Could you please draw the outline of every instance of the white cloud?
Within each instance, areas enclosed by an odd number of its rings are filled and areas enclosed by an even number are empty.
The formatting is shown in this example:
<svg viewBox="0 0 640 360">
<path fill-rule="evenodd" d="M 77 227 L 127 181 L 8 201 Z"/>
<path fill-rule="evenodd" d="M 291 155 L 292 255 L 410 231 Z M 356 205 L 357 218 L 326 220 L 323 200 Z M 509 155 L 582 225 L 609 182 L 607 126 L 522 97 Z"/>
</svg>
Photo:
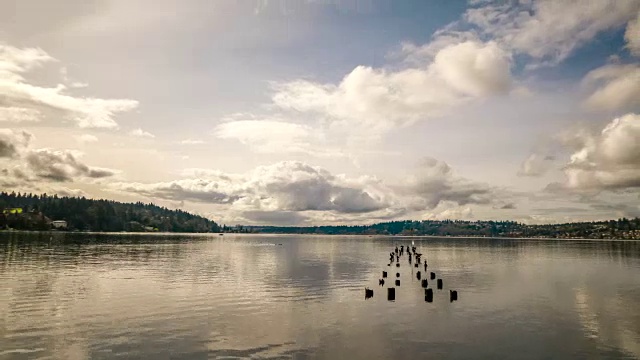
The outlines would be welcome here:
<svg viewBox="0 0 640 360">
<path fill-rule="evenodd" d="M 147 184 L 137 183 L 117 183 L 111 185 L 113 189 L 141 194 L 147 196 L 172 200 L 201 202 L 215 204 L 232 204 L 236 210 L 249 211 L 334 211 L 342 213 L 357 213 L 374 211 L 384 207 L 383 199 L 376 199 L 362 188 L 348 186 L 339 178 L 332 175 L 325 170 L 299 162 L 281 162 L 268 166 L 261 166 L 249 173 L 243 175 L 227 174 L 215 171 L 204 171 L 200 169 L 191 169 L 186 173 L 192 175 L 203 175 L 202 178 L 182 179 L 164 183 Z"/>
<path fill-rule="evenodd" d="M 435 73 L 444 79 L 446 84 L 464 96 L 481 97 L 497 94 L 505 94 L 511 86 L 510 61 L 510 56 L 494 42 L 484 44 L 476 42 L 469 41 L 447 47 L 437 53 L 432 66 Z"/>
<path fill-rule="evenodd" d="M 390 57 L 398 57 L 403 58 L 405 63 L 411 64 L 415 66 L 422 66 L 430 63 L 439 51 L 451 46 L 468 42 L 473 42 L 477 43 L 481 41 L 477 34 L 471 31 L 452 31 L 446 27 L 435 32 L 432 36 L 431 41 L 422 45 L 417 45 L 410 42 L 403 42 L 399 53 L 392 53 Z"/>
<path fill-rule="evenodd" d="M 590 87 L 596 86 L 596 90 L 589 96 L 585 103 L 588 108 L 596 110 L 619 110 L 635 106 L 640 105 L 640 64 L 634 64 L 622 65 L 618 64 L 611 64 L 596 69 L 588 73 L 583 81 L 584 85 Z"/>
<path fill-rule="evenodd" d="M 233 175 L 225 173 L 219 170 L 208 169 L 202 168 L 188 168 L 181 171 L 180 175 L 187 178 L 212 179 L 222 179 L 226 181 L 230 181 L 233 179 Z"/>
<path fill-rule="evenodd" d="M 197 139 L 185 139 L 180 142 L 180 143 L 184 145 L 195 145 L 204 144 L 205 142 L 205 141 Z"/>
<path fill-rule="evenodd" d="M 277 85 L 273 100 L 274 104 L 282 109 L 316 114 L 322 118 L 329 118 L 333 129 L 343 127 L 355 133 L 364 133 L 368 136 L 382 134 L 395 127 L 409 125 L 417 121 L 444 114 L 454 106 L 469 99 L 507 93 L 511 84 L 510 68 L 511 62 L 509 54 L 504 51 L 494 42 L 484 43 L 473 41 L 466 41 L 461 43 L 451 44 L 439 50 L 431 63 L 425 66 L 397 71 L 390 71 L 363 66 L 359 66 L 343 78 L 339 84 L 321 84 L 303 80 L 299 80 Z"/>
<path fill-rule="evenodd" d="M 635 16 L 640 8 L 640 2 L 636 0 L 608 0 L 590 1 L 586 4 L 580 0 L 539 0 L 526 4 L 514 2 L 487 5 L 468 10 L 464 16 L 467 21 L 476 25 L 486 34 L 494 38 L 502 45 L 517 52 L 526 54 L 540 60 L 546 60 L 553 64 L 558 63 L 566 58 L 577 48 L 593 38 L 600 32 L 621 27 Z"/>
<path fill-rule="evenodd" d="M 0 43 L 0 79 L 8 81 L 12 81 L 16 82 L 24 80 L 21 74 L 41 66 L 46 63 L 56 61 L 40 48 L 30 48 L 20 49 Z"/>
<path fill-rule="evenodd" d="M 41 120 L 42 114 L 38 110 L 26 108 L 16 107 L 0 107 L 0 122 L 11 122 L 15 123 L 24 122 L 37 122 Z"/>
<path fill-rule="evenodd" d="M 285 149 L 304 149 L 311 139 L 312 132 L 310 127 L 292 123 L 280 121 L 264 120 L 239 120 L 222 123 L 216 127 L 214 132 L 217 137 L 223 139 L 232 139 L 237 140 L 246 145 L 249 145 L 261 152 L 279 152 Z"/>
<path fill-rule="evenodd" d="M 598 134 L 582 132 L 566 143 L 574 151 L 564 169 L 566 180 L 564 184 L 550 184 L 550 189 L 564 189 L 597 192 L 604 190 L 622 190 L 640 187 L 640 115 L 634 114 L 627 114 L 612 121 Z"/>
<path fill-rule="evenodd" d="M 41 49 L 26 48 L 22 49 L 0 44 L 0 104 L 0 108 L 9 108 L 4 115 L 12 115 L 11 121 L 34 121 L 41 118 L 55 120 L 62 118 L 70 120 L 83 128 L 117 128 L 118 126 L 114 118 L 118 113 L 127 112 L 137 107 L 138 101 L 123 99 L 105 99 L 86 97 L 76 97 L 66 94 L 67 87 L 59 83 L 56 87 L 46 87 L 34 85 L 27 82 L 23 75 L 32 70 L 55 60 Z"/>
<path fill-rule="evenodd" d="M 190 169 L 184 174 L 201 177 L 176 180 L 171 182 L 150 184 L 134 183 L 119 183 L 110 185 L 113 189 L 171 200 L 182 200 L 215 204 L 232 204 L 232 208 L 238 211 L 334 211 L 340 213 L 368 213 L 384 208 L 387 200 L 380 196 L 379 190 L 368 191 L 368 184 L 360 182 L 356 179 L 346 179 L 341 176 L 335 176 L 321 168 L 294 161 L 286 161 L 267 166 L 261 166 L 246 174 L 238 175 L 200 169 Z"/>
<path fill-rule="evenodd" d="M 351 155 L 345 147 L 338 149 L 332 145 L 336 140 L 345 138 L 345 134 L 329 134 L 327 129 L 318 124 L 314 127 L 285 121 L 264 119 L 260 120 L 253 119 L 245 120 L 234 117 L 235 121 L 231 119 L 217 126 L 214 130 L 215 136 L 222 139 L 236 140 L 243 144 L 248 146 L 253 150 L 260 153 L 300 153 L 320 157 L 347 157 Z"/>
<path fill-rule="evenodd" d="M 99 139 L 95 136 L 90 134 L 81 134 L 83 135 L 79 135 L 75 136 L 76 141 L 77 141 L 80 143 L 91 143 L 99 141 L 97 140 Z"/>
<path fill-rule="evenodd" d="M 625 34 L 625 38 L 627 42 L 627 46 L 631 53 L 636 56 L 640 56 L 640 9 L 635 19 L 631 20 L 627 25 Z"/>
<path fill-rule="evenodd" d="M 208 204 L 212 206 L 221 206 L 225 215 L 236 214 L 250 221 L 260 222 L 271 217 L 270 212 L 282 222 L 293 221 L 291 216 L 298 216 L 296 221 L 337 222 L 370 222 L 374 219 L 383 220 L 394 219 L 412 212 L 436 209 L 443 204 L 449 207 L 472 205 L 492 205 L 505 203 L 500 199 L 507 196 L 493 188 L 455 176 L 446 163 L 427 158 L 417 175 L 400 184 L 390 185 L 375 177 L 365 176 L 356 178 L 333 174 L 322 168 L 295 161 L 285 161 L 266 166 L 260 166 L 245 174 L 228 174 L 217 170 L 197 169 L 187 169 L 183 174 L 186 178 L 167 182 L 151 183 L 128 183 L 124 182 L 109 184 L 110 188 L 116 191 L 139 194 L 150 198 Z"/>
<path fill-rule="evenodd" d="M 133 136 L 143 138 L 155 138 L 155 135 L 141 129 L 140 127 L 129 132 L 130 135 Z"/>
</svg>

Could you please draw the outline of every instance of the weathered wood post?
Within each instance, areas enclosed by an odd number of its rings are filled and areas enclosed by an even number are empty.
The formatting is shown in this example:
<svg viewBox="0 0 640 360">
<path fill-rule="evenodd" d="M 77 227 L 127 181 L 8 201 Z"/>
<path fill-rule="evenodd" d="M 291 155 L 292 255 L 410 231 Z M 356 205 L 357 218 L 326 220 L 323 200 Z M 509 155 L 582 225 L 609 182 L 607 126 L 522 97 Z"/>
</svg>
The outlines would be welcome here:
<svg viewBox="0 0 640 360">
<path fill-rule="evenodd" d="M 433 290 L 429 288 L 428 288 L 426 289 L 425 290 L 425 301 L 431 303 L 433 300 Z"/>
<path fill-rule="evenodd" d="M 388 289 L 387 293 L 387 297 L 388 301 L 395 301 L 395 288 L 386 288 Z"/>
<path fill-rule="evenodd" d="M 371 289 L 365 288 L 365 299 L 369 299 L 369 298 L 373 297 L 373 290 Z"/>
</svg>

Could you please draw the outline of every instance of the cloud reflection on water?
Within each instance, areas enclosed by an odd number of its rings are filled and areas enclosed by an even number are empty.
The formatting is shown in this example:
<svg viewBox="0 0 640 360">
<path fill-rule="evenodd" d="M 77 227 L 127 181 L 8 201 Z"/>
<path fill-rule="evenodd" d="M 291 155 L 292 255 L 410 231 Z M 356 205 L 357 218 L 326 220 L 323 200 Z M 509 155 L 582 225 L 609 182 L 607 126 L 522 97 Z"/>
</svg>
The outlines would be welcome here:
<svg viewBox="0 0 640 360">
<path fill-rule="evenodd" d="M 436 293 L 436 302 L 426 306 L 412 268 L 404 260 L 400 269 L 402 282 L 396 303 L 386 303 L 384 291 L 376 286 L 380 271 L 386 269 L 387 253 L 397 243 L 411 240 L 399 238 L 266 236 L 102 235 L 80 234 L 57 234 L 50 240 L 46 235 L 0 234 L 0 278 L 7 286 L 0 290 L 1 334 L 10 349 L 44 348 L 36 356 L 52 355 L 70 358 L 110 358 L 118 354 L 137 358 L 231 356 L 315 358 L 382 358 L 418 356 L 495 358 L 514 353 L 536 355 L 540 349 L 559 355 L 581 354 L 600 357 L 638 356 L 636 345 L 640 338 L 638 303 L 640 243 L 465 239 L 413 239 L 429 261 L 429 267 L 445 280 L 445 291 Z M 449 304 L 445 292 L 451 287 L 461 291 L 460 301 Z M 366 285 L 375 289 L 375 297 L 364 303 L 362 290 Z M 17 357 L 33 358 L 35 353 Z"/>
</svg>

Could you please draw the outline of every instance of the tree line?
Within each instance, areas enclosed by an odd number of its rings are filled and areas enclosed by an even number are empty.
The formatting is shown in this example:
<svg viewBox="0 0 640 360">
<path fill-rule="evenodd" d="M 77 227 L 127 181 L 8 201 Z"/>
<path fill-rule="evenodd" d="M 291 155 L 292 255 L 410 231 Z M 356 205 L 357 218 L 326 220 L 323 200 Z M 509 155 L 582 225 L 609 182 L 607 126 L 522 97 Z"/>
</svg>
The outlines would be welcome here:
<svg viewBox="0 0 640 360">
<path fill-rule="evenodd" d="M 48 230 L 52 228 L 52 220 L 64 220 L 67 224 L 66 230 L 114 232 L 127 231 L 194 232 L 219 232 L 270 233 L 347 235 L 407 235 L 454 236 L 511 237 L 576 238 L 611 239 L 640 239 L 640 218 L 631 219 L 621 218 L 617 220 L 537 225 L 529 225 L 513 221 L 407 220 L 383 222 L 369 225 L 350 225 L 294 227 L 262 226 L 249 226 L 221 227 L 212 220 L 180 210 L 171 210 L 165 207 L 140 202 L 132 203 L 125 203 L 102 199 L 96 200 L 83 197 L 71 197 L 43 194 L 42 195 L 0 192 L 0 229 L 33 230 Z"/>
<path fill-rule="evenodd" d="M 53 220 L 66 220 L 68 230 L 112 232 L 129 231 L 195 232 L 218 232 L 220 228 L 217 223 L 209 219 L 180 210 L 172 210 L 152 204 L 146 204 L 141 202 L 131 203 L 123 203 L 110 200 L 96 200 L 83 197 L 71 197 L 42 194 L 42 195 L 0 192 L 0 229 L 33 230 L 49 230 Z"/>
<path fill-rule="evenodd" d="M 370 225 L 355 225 L 295 227 L 281 227 L 271 226 L 249 227 L 252 232 L 265 233 L 284 233 L 346 235 L 404 235 L 449 236 L 509 237 L 576 238 L 609 239 L 640 239 L 640 218 L 631 219 L 621 218 L 617 220 L 557 224 L 529 225 L 512 221 L 473 221 L 451 220 L 428 220 L 420 221 L 410 220 L 383 222 Z"/>
</svg>

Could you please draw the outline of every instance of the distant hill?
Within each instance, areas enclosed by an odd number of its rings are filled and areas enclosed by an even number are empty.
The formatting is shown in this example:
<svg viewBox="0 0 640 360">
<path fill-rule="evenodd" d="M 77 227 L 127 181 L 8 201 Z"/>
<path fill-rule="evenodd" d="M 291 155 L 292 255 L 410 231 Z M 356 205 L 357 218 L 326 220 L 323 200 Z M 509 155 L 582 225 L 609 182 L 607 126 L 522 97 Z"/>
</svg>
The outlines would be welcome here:
<svg viewBox="0 0 640 360">
<path fill-rule="evenodd" d="M 217 223 L 203 217 L 180 210 L 172 210 L 152 204 L 136 203 L 124 203 L 108 200 L 95 200 L 82 197 L 67 197 L 49 196 L 45 194 L 40 195 L 0 192 L 0 229 L 33 230 L 48 230 L 55 226 L 61 229 L 110 232 L 131 231 L 193 232 L 218 232 L 220 228 Z"/>
<path fill-rule="evenodd" d="M 579 238 L 602 239 L 640 239 L 640 218 L 630 219 L 622 218 L 617 220 L 558 224 L 534 225 L 529 225 L 511 221 L 483 221 L 433 220 L 415 221 L 411 220 L 384 222 L 370 225 L 342 226 L 283 227 L 265 226 L 247 226 L 245 230 L 256 233 L 324 234 L 347 235 L 402 235 L 447 236 L 490 237 L 508 237 L 521 238 L 526 237 L 549 238 Z"/>
</svg>

